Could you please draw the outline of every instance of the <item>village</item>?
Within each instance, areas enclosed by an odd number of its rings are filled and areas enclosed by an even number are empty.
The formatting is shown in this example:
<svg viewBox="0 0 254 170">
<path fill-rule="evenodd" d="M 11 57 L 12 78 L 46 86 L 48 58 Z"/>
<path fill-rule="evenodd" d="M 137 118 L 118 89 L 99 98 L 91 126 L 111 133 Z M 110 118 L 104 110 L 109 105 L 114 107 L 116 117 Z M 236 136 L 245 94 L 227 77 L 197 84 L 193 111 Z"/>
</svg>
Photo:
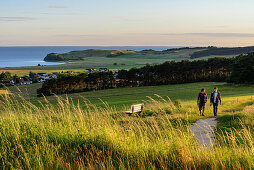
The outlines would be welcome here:
<svg viewBox="0 0 254 170">
<path fill-rule="evenodd" d="M 68 74 L 81 73 L 79 72 L 69 71 L 63 72 L 64 71 L 60 72 L 44 73 L 36 73 L 30 72 L 28 76 L 23 76 L 19 77 L 15 75 L 13 76 L 8 72 L 4 72 L 0 73 L 0 86 L 12 86 L 14 85 L 18 86 L 25 85 L 29 85 L 33 83 L 42 83 L 50 79 L 57 79 L 59 74 Z M 99 68 L 98 70 L 95 68 L 87 68 L 89 69 L 85 69 L 84 72 L 90 74 L 88 73 L 93 73 L 98 71 L 101 72 L 106 72 L 110 70 L 107 68 Z M 117 75 L 117 73 L 114 74 Z"/>
</svg>

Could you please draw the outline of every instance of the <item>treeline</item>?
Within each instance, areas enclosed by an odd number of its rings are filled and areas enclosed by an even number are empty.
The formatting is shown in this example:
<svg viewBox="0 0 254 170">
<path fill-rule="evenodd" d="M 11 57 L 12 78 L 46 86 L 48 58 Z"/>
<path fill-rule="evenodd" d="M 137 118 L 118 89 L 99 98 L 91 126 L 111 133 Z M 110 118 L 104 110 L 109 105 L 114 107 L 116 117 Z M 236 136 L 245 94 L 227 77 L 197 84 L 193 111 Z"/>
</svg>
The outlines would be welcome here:
<svg viewBox="0 0 254 170">
<path fill-rule="evenodd" d="M 172 61 L 163 63 L 163 64 L 151 66 L 150 65 L 137 69 L 138 68 L 133 68 L 128 71 L 124 70 L 120 70 L 119 72 L 118 78 L 123 81 L 123 86 L 142 86 L 159 85 L 176 84 L 196 82 L 209 81 L 224 81 L 230 74 L 232 70 L 231 66 L 233 61 L 232 59 L 222 58 L 211 58 L 213 59 L 205 60 L 193 61 L 185 60 L 178 62 Z"/>
<path fill-rule="evenodd" d="M 231 75 L 230 76 L 228 80 L 228 82 L 233 83 L 254 83 L 254 53 L 251 53 L 247 55 L 242 55 L 235 57 Z"/>
<path fill-rule="evenodd" d="M 89 73 L 66 74 L 68 73 L 58 75 L 58 79 L 50 79 L 43 83 L 42 88 L 38 89 L 37 92 L 38 96 L 46 95 L 44 96 L 46 96 L 54 94 L 75 93 L 85 91 L 100 90 L 104 89 L 115 88 L 115 80 L 113 72 L 109 71 L 107 72 L 96 72 L 88 74 Z"/>
<path fill-rule="evenodd" d="M 166 50 L 162 50 L 165 51 L 169 52 L 174 51 L 178 51 L 192 49 L 203 49 L 210 48 L 210 46 L 206 47 L 183 47 L 175 48 L 171 48 Z"/>
<path fill-rule="evenodd" d="M 251 52 L 254 52 L 254 47 L 241 47 L 225 48 L 219 48 L 212 46 L 208 47 L 206 50 L 198 51 L 193 53 L 190 58 L 192 59 L 197 58 L 208 56 L 215 55 L 232 55 L 247 54 Z"/>
<path fill-rule="evenodd" d="M 0 87 L 3 87 L 5 84 L 5 86 L 9 86 L 13 84 L 12 83 L 11 81 L 13 77 L 12 76 L 10 72 L 7 71 L 5 72 L 0 73 Z"/>
<path fill-rule="evenodd" d="M 140 68 L 133 68 L 129 70 L 121 70 L 114 74 L 113 72 L 98 72 L 87 74 L 88 73 L 70 74 L 60 74 L 57 79 L 52 79 L 47 81 L 43 84 L 42 88 L 38 89 L 38 96 L 47 95 L 69 93 L 96 90 L 125 87 L 132 87 L 149 86 L 162 85 L 175 84 L 210 81 L 222 82 L 227 80 L 232 83 L 239 83 L 254 82 L 254 53 L 246 55 L 242 55 L 234 58 L 213 58 L 206 60 L 202 60 L 194 61 L 184 60 L 180 62 L 171 61 L 158 65 L 154 65 L 152 66 L 148 64 L 144 67 Z"/>
</svg>

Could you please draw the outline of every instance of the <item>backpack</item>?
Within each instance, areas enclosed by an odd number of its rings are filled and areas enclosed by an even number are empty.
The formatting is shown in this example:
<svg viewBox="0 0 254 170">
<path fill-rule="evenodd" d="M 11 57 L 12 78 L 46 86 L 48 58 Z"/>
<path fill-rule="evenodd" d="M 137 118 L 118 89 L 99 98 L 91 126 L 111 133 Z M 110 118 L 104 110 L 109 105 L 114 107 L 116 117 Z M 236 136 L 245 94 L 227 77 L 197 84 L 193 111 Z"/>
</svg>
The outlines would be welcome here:
<svg viewBox="0 0 254 170">
<path fill-rule="evenodd" d="M 207 95 L 204 95 L 204 102 L 207 103 Z"/>
</svg>

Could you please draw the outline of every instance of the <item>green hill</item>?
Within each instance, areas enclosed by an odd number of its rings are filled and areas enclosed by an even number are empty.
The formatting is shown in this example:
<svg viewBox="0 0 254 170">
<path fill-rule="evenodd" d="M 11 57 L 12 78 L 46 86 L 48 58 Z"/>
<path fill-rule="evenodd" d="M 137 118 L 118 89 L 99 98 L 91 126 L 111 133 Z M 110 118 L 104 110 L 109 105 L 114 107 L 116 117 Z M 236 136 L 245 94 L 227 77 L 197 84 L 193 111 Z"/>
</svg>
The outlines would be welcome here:
<svg viewBox="0 0 254 170">
<path fill-rule="evenodd" d="M 191 54 L 191 59 L 204 57 L 209 56 L 219 55 L 222 56 L 229 55 L 233 55 L 246 54 L 252 52 L 254 52 L 254 46 L 249 46 L 251 47 L 242 47 L 226 48 L 209 47 L 206 50 L 194 52 L 195 53 Z"/>
<path fill-rule="evenodd" d="M 66 53 L 59 54 L 55 53 L 51 53 L 47 55 L 44 59 L 44 61 L 54 62 L 57 61 L 64 61 L 79 60 L 83 60 L 89 57 L 112 57 L 127 54 L 131 54 L 136 53 L 135 51 L 119 50 L 112 50 L 94 49 L 88 49 L 90 50 L 74 51 L 73 51 Z"/>
<path fill-rule="evenodd" d="M 204 59 L 209 58 L 213 56 L 235 56 L 241 54 L 246 54 L 254 51 L 254 47 L 244 47 L 222 48 L 211 46 L 207 47 L 199 47 L 191 48 L 187 47 L 170 49 L 161 51 L 157 51 L 150 49 L 145 50 L 141 51 L 125 50 L 111 50 L 97 49 L 93 49 L 77 51 L 70 51 L 72 52 L 57 54 L 59 53 L 51 53 L 47 55 L 44 59 L 44 61 L 52 62 L 67 61 L 78 61 L 85 60 L 89 58 L 123 58 L 152 59 L 165 59 L 172 60 L 195 59 Z"/>
<path fill-rule="evenodd" d="M 167 58 L 171 60 L 173 58 L 171 57 L 176 58 L 189 59 L 191 54 L 205 49 L 206 48 L 192 48 L 184 47 L 186 48 L 167 49 L 169 50 L 159 51 L 155 51 L 150 49 L 141 51 L 125 50 L 109 50 L 97 49 L 93 49 L 78 51 L 70 51 L 72 52 L 57 54 L 59 53 L 51 53 L 47 55 L 44 59 L 44 61 L 54 62 L 65 61 L 71 61 L 84 60 L 88 58 L 119 58 L 117 57 L 126 58 L 143 58 L 152 59 L 150 58 L 159 59 L 163 59 Z"/>
</svg>

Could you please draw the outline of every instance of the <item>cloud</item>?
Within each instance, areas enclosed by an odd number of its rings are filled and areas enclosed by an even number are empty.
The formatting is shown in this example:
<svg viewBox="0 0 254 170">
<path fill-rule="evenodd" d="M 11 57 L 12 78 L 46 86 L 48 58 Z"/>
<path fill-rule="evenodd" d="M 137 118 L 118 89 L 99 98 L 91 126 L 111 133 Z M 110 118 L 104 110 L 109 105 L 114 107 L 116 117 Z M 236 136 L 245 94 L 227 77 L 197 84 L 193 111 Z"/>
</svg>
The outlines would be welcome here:
<svg viewBox="0 0 254 170">
<path fill-rule="evenodd" d="M 211 37 L 254 37 L 254 33 L 170 33 L 168 34 L 161 34 L 159 35 L 168 36 L 188 36 L 188 35 L 192 36 L 196 36 Z"/>
<path fill-rule="evenodd" d="M 0 17 L 0 21 L 10 22 L 17 21 L 26 21 L 33 20 L 36 18 L 26 17 Z"/>
<path fill-rule="evenodd" d="M 66 38 L 79 38 L 77 39 L 82 38 L 103 38 L 108 37 L 107 35 L 97 34 L 56 34 L 55 37 Z"/>
<path fill-rule="evenodd" d="M 51 8 L 62 9 L 69 8 L 66 6 L 56 5 L 52 5 L 48 7 Z"/>
<path fill-rule="evenodd" d="M 80 35 L 74 34 L 59 34 L 54 36 L 58 36 L 63 37 L 61 36 L 70 37 L 86 37 L 95 36 L 99 36 L 101 35 L 91 34 L 78 34 Z"/>
<path fill-rule="evenodd" d="M 76 15 L 86 15 L 86 13 L 71 12 L 65 13 L 50 12 L 42 12 L 39 14 L 44 15 L 62 15 L 60 16 L 65 15 L 71 15 L 69 16 Z"/>
</svg>

